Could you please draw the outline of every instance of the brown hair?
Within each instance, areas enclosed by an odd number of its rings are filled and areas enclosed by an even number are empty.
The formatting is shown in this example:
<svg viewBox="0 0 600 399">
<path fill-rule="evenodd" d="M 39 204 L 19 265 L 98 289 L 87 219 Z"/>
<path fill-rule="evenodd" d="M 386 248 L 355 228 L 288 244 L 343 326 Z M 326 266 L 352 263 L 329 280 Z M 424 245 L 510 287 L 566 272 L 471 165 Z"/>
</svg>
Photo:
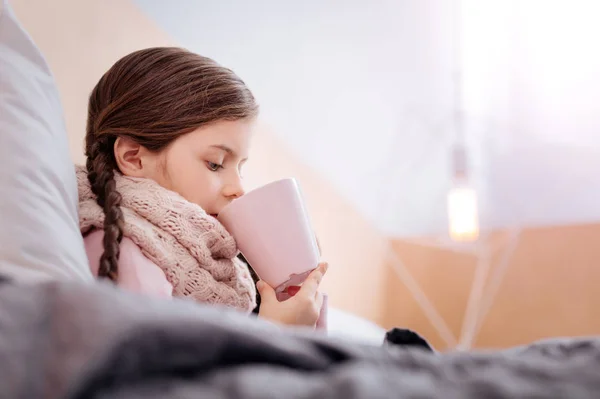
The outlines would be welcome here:
<svg viewBox="0 0 600 399">
<path fill-rule="evenodd" d="M 151 151 L 160 151 L 177 138 L 202 126 L 221 120 L 240 120 L 256 116 L 258 107 L 252 93 L 237 75 L 210 59 L 180 48 L 158 47 L 137 51 L 120 59 L 105 73 L 93 90 L 89 99 L 85 149 L 88 178 L 98 203 L 105 210 L 103 251 L 97 276 L 116 280 L 118 272 L 119 247 L 122 237 L 123 214 L 120 208 L 121 197 L 117 190 L 114 175 L 118 167 L 114 153 L 114 143 L 118 137 L 127 137 Z"/>
</svg>

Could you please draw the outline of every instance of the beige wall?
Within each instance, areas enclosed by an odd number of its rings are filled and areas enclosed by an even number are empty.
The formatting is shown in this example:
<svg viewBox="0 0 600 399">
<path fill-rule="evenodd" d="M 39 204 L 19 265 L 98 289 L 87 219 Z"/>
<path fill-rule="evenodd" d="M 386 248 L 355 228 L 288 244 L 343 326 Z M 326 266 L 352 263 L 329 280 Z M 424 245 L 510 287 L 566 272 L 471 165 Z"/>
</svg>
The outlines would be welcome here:
<svg viewBox="0 0 600 399">
<path fill-rule="evenodd" d="M 562 227 L 531 229 L 523 231 L 515 251 L 508 264 L 508 268 L 497 296 L 473 344 L 477 347 L 504 347 L 522 344 L 538 339 L 555 336 L 600 334 L 600 291 L 597 287 L 600 281 L 600 247 L 597 243 L 600 236 L 600 224 Z M 453 331 L 455 336 L 459 336 L 470 287 L 473 279 L 476 262 L 475 256 L 398 241 L 394 241 L 394 248 Z M 440 348 L 445 348 L 441 340 L 415 300 L 408 294 L 405 286 L 395 275 L 389 267 L 384 314 L 384 325 L 405 325 L 423 333 Z M 493 258 L 494 268 L 498 265 L 507 236 L 507 232 L 499 232 L 490 238 L 491 244 L 499 249 Z"/>
<path fill-rule="evenodd" d="M 44 53 L 56 77 L 64 106 L 72 157 L 77 162 L 83 162 L 82 143 L 85 126 L 87 95 L 105 70 L 120 57 L 134 50 L 145 47 L 174 44 L 172 40 L 158 28 L 128 0 L 106 0 L 102 1 L 80 0 L 12 0 L 12 4 L 19 18 Z M 265 123 L 255 142 L 254 153 L 246 175 L 250 187 L 284 176 L 296 176 L 303 186 L 325 257 L 332 265 L 324 284 L 324 290 L 329 293 L 331 304 L 377 321 L 381 320 L 383 306 L 380 294 L 384 276 L 383 257 L 384 239 L 346 202 L 313 171 L 303 164 L 294 159 Z"/>
</svg>

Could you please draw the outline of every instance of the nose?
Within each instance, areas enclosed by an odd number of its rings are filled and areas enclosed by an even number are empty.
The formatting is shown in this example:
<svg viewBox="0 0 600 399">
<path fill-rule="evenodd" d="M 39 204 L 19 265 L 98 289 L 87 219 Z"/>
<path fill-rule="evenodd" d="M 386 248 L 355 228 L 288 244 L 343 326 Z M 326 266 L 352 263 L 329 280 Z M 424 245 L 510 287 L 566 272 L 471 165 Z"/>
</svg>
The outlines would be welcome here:
<svg viewBox="0 0 600 399">
<path fill-rule="evenodd" d="M 244 195 L 245 193 L 241 177 L 237 173 L 236 176 L 232 177 L 231 181 L 225 186 L 223 192 L 224 196 L 231 200 L 238 198 Z"/>
</svg>

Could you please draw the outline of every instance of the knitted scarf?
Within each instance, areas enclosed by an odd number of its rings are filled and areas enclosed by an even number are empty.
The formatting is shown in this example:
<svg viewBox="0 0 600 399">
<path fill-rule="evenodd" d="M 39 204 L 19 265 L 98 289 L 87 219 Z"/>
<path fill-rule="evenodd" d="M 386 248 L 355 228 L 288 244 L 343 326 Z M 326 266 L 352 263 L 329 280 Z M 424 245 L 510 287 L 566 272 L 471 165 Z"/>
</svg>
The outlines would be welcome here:
<svg viewBox="0 0 600 399">
<path fill-rule="evenodd" d="M 152 180 L 128 177 L 115 173 L 116 188 L 122 197 L 121 208 L 124 215 L 123 235 L 131 239 L 141 250 L 144 255 L 162 269 L 173 288 L 173 296 L 188 297 L 196 301 L 229 306 L 248 312 L 254 308 L 256 293 L 254 284 L 247 266 L 236 258 L 238 250 L 234 239 L 216 219 L 208 215 L 201 207 L 186 200 L 176 193 L 162 187 Z M 90 186 L 85 168 L 77 165 L 76 169 L 79 197 L 79 218 L 80 230 L 84 234 L 94 228 L 103 229 L 104 214 L 102 209 L 97 203 Z"/>
</svg>

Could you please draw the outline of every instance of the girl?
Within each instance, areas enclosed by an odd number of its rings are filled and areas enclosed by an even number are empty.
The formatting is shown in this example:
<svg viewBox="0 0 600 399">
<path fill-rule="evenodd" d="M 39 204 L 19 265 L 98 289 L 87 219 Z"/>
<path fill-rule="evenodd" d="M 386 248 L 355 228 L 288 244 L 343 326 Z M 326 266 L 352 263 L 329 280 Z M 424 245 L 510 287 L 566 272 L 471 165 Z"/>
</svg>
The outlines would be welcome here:
<svg viewBox="0 0 600 399">
<path fill-rule="evenodd" d="M 80 224 L 92 272 L 100 278 L 108 278 L 125 289 L 150 295 L 188 297 L 201 302 L 227 305 L 249 313 L 255 306 L 256 290 L 247 265 L 236 258 L 238 251 L 234 240 L 215 218 L 225 205 L 244 194 L 242 183 L 242 169 L 249 156 L 250 141 L 258 112 L 258 105 L 243 81 L 231 71 L 206 58 L 182 49 L 161 47 L 137 51 L 119 60 L 99 81 L 90 96 L 85 144 L 86 166 L 77 168 L 79 195 Z M 260 316 L 280 323 L 315 326 L 323 300 L 318 288 L 327 266 L 322 263 L 310 276 L 297 294 L 284 302 L 277 301 L 274 290 L 262 281 L 257 284 L 261 299 Z"/>
</svg>

